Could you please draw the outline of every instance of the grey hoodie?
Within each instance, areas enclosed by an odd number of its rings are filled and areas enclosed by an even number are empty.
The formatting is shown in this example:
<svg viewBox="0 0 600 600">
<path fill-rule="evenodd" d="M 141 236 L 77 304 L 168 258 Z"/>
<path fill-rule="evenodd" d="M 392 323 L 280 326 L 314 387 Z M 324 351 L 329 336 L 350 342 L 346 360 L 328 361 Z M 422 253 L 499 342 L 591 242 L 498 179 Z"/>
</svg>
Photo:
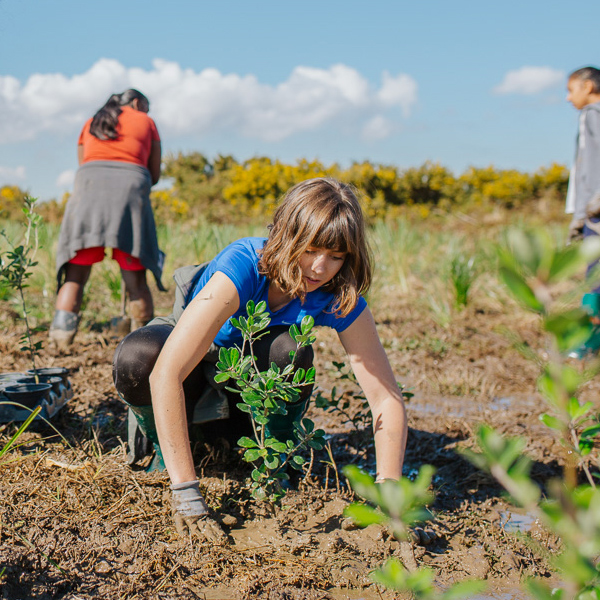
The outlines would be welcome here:
<svg viewBox="0 0 600 600">
<path fill-rule="evenodd" d="M 579 132 L 577 138 L 575 161 L 575 207 L 573 219 L 578 220 L 586 219 L 586 206 L 594 197 L 600 195 L 600 101 L 584 107 L 581 111 Z"/>
</svg>

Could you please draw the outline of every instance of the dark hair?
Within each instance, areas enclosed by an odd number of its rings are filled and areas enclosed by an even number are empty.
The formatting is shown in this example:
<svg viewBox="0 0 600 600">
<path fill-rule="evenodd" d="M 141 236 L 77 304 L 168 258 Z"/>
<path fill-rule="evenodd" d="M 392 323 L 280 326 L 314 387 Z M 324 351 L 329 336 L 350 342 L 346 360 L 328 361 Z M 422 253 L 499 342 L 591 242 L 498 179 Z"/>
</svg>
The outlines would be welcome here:
<svg viewBox="0 0 600 600">
<path fill-rule="evenodd" d="M 591 81 L 593 86 L 593 93 L 600 93 L 600 69 L 591 66 L 587 66 L 579 69 L 575 71 L 570 74 L 569 79 L 578 79 L 584 81 Z"/>
<path fill-rule="evenodd" d="M 103 107 L 94 115 L 90 128 L 90 133 L 100 140 L 115 139 L 118 137 L 117 129 L 118 119 L 122 111 L 121 107 L 130 104 L 136 99 L 140 102 L 144 102 L 149 105 L 148 99 L 140 91 L 133 89 L 129 89 L 122 93 L 111 95 Z"/>
</svg>

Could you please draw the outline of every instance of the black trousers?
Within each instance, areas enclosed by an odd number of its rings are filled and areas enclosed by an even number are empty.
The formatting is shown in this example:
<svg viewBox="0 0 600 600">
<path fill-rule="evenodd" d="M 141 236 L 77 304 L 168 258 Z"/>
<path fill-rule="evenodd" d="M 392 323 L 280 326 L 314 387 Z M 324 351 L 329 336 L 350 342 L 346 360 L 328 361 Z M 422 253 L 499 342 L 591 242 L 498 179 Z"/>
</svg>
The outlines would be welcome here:
<svg viewBox="0 0 600 600">
<path fill-rule="evenodd" d="M 160 353 L 173 327 L 166 324 L 158 324 L 143 327 L 132 332 L 121 341 L 116 350 L 113 361 L 113 379 L 116 389 L 125 402 L 133 406 L 148 406 L 152 405 L 149 378 Z M 296 350 L 296 344 L 289 335 L 289 326 L 275 326 L 269 328 L 269 333 L 252 344 L 258 368 L 262 371 L 267 369 L 272 362 L 282 369 L 291 363 L 290 352 Z M 195 405 L 207 386 L 220 387 L 214 381 L 210 381 L 214 373 L 214 365 L 218 356 L 218 348 L 213 345 L 205 358 L 192 371 L 183 383 L 187 415 L 190 423 Z M 225 390 L 229 403 L 229 420 L 211 422 L 209 426 L 213 434 L 227 437 L 248 434 L 249 416 L 237 409 L 236 404 L 240 402 L 239 394 Z M 298 350 L 295 359 L 295 366 L 306 370 L 313 365 L 314 353 L 311 345 Z M 307 386 L 302 389 L 300 398 L 296 404 L 306 404 L 312 392 L 312 386 Z M 208 429 L 205 423 L 204 430 Z"/>
</svg>

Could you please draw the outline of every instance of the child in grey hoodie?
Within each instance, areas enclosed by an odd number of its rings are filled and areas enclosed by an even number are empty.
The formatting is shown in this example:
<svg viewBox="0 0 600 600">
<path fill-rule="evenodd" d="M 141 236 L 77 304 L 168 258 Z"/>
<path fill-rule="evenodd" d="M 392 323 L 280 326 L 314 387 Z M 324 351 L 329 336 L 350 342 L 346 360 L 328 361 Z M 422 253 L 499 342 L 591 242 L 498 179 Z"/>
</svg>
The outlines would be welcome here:
<svg viewBox="0 0 600 600">
<path fill-rule="evenodd" d="M 594 67 L 584 67 L 573 72 L 569 77 L 567 87 L 568 91 L 567 100 L 580 112 L 575 161 L 570 177 L 566 212 L 574 214 L 569 230 L 569 239 L 573 240 L 594 235 L 600 235 L 600 70 Z M 590 337 L 582 346 L 571 353 L 573 357 L 582 358 L 589 354 L 596 354 L 600 349 L 600 284 L 582 298 L 582 305 L 590 313 L 591 321 L 595 326 Z M 595 264 L 588 267 L 588 274 L 594 268 Z"/>
</svg>

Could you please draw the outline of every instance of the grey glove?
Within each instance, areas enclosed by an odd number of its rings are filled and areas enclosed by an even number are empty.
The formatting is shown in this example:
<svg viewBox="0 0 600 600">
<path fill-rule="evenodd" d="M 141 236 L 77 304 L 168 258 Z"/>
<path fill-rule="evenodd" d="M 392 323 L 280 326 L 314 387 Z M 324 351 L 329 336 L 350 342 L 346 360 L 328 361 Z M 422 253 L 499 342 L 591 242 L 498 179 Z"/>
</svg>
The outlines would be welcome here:
<svg viewBox="0 0 600 600">
<path fill-rule="evenodd" d="M 180 535 L 195 537 L 202 541 L 207 541 L 217 544 L 227 544 L 227 536 L 219 524 L 211 515 L 207 505 L 199 490 L 199 482 L 196 480 L 178 484 L 171 485 L 172 494 L 171 507 L 176 529 Z"/>
<path fill-rule="evenodd" d="M 571 243 L 577 241 L 583 240 L 583 232 L 585 223 L 585 219 L 574 219 L 569 226 L 568 237 L 568 242 Z"/>
</svg>

